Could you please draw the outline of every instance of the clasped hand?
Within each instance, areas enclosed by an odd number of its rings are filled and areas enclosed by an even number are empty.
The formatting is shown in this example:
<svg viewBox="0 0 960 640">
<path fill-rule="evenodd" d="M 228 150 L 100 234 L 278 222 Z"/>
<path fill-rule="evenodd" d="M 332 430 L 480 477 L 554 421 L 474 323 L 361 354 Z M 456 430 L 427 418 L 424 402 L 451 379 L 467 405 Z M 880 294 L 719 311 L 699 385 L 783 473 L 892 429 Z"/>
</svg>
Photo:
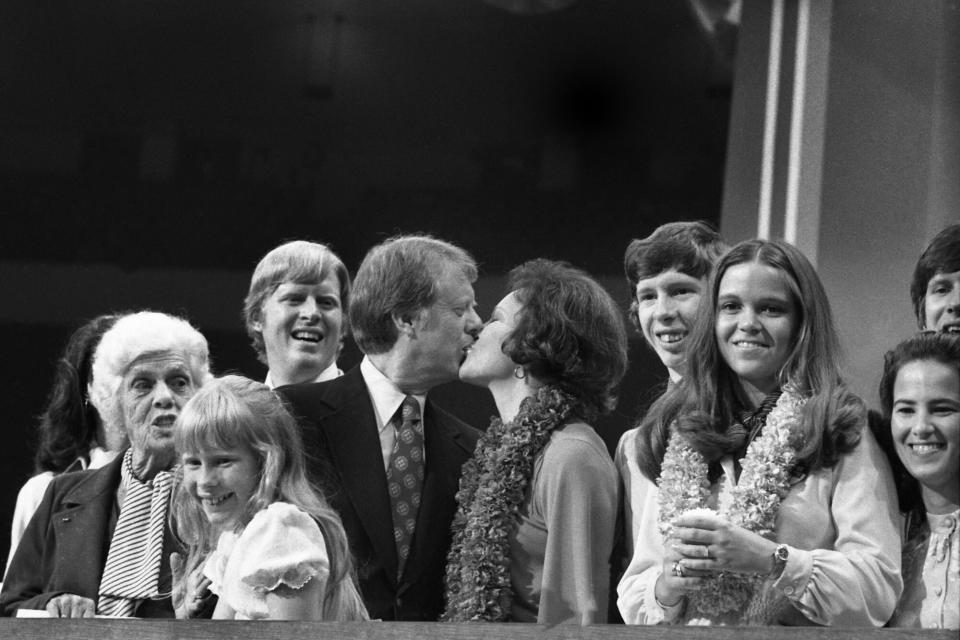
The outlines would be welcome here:
<svg viewBox="0 0 960 640">
<path fill-rule="evenodd" d="M 772 556 L 777 544 L 711 513 L 683 514 L 673 522 L 673 539 L 670 543 L 672 550 L 678 557 L 679 570 L 685 575 L 706 575 L 720 571 L 746 573 L 768 574 L 773 568 Z"/>
<path fill-rule="evenodd" d="M 67 618 L 91 618 L 95 617 L 96 609 L 96 604 L 92 599 L 73 594 L 61 594 L 49 600 L 45 608 L 46 612 L 52 617 Z"/>
</svg>

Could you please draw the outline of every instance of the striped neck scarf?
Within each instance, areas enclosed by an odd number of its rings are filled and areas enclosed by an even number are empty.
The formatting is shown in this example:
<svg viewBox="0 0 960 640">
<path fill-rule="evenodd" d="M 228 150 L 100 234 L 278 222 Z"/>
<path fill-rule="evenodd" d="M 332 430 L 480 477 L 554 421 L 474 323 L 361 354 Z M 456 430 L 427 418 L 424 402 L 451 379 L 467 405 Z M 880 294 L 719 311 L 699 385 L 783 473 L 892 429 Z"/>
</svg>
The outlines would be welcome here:
<svg viewBox="0 0 960 640">
<path fill-rule="evenodd" d="M 128 449 L 124 456 L 121 471 L 121 489 L 126 492 L 111 542 L 99 590 L 97 615 L 132 617 L 139 601 L 159 598 L 159 580 L 165 523 L 172 486 L 172 473 L 168 471 L 159 472 L 150 483 L 141 482 L 135 475 L 132 468 L 132 449 Z"/>
</svg>

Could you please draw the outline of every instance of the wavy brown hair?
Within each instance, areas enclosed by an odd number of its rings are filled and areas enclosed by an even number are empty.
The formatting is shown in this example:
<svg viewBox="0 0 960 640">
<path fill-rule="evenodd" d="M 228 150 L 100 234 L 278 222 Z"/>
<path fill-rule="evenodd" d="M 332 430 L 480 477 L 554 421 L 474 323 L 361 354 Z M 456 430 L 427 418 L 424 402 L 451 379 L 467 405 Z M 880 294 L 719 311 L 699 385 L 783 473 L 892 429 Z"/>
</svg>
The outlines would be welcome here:
<svg viewBox="0 0 960 640">
<path fill-rule="evenodd" d="M 511 271 L 508 289 L 515 292 L 522 306 L 516 327 L 505 340 L 502 349 L 505 354 L 543 383 L 554 385 L 575 397 L 580 403 L 577 413 L 586 421 L 612 410 L 616 403 L 618 386 L 627 369 L 627 340 L 625 323 L 613 298 L 585 272 L 566 263 L 537 259 L 523 264 Z"/>
<path fill-rule="evenodd" d="M 682 432 L 709 463 L 727 454 L 738 454 L 744 446 L 747 434 L 737 418 L 737 411 L 749 406 L 737 376 L 722 358 L 715 332 L 719 285 L 726 271 L 734 265 L 752 263 L 773 267 L 784 275 L 799 316 L 799 324 L 790 351 L 778 377 L 781 386 L 789 382 L 808 398 L 803 411 L 804 446 L 797 452 L 801 465 L 810 470 L 833 466 L 842 455 L 852 450 L 859 441 L 866 414 L 862 401 L 847 389 L 841 378 L 839 341 L 826 293 L 814 268 L 798 248 L 781 241 L 750 240 L 736 244 L 718 263 L 711 276 L 705 297 L 700 306 L 688 349 L 688 371 L 682 380 L 657 400 L 641 423 L 637 451 L 640 468 L 653 481 L 659 477 L 664 454 L 671 430 Z"/>
</svg>

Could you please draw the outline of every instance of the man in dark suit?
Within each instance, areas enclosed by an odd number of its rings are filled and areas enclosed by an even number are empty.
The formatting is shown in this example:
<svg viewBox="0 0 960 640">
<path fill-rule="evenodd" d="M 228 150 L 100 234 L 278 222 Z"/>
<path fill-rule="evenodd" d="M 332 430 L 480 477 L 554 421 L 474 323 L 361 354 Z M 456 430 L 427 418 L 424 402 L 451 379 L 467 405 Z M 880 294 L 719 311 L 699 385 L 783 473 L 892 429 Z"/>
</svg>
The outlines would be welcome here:
<svg viewBox="0 0 960 640">
<path fill-rule="evenodd" d="M 349 309 L 350 327 L 365 358 L 343 377 L 331 381 L 287 386 L 280 389 L 303 428 L 307 456 L 313 475 L 341 516 L 357 564 L 360 587 L 371 618 L 387 620 L 436 620 L 443 610 L 443 580 L 461 468 L 473 452 L 479 433 L 426 399 L 431 388 L 457 378 L 459 367 L 481 326 L 472 285 L 478 275 L 474 259 L 460 247 L 428 236 L 399 236 L 372 248 L 357 271 Z"/>
</svg>

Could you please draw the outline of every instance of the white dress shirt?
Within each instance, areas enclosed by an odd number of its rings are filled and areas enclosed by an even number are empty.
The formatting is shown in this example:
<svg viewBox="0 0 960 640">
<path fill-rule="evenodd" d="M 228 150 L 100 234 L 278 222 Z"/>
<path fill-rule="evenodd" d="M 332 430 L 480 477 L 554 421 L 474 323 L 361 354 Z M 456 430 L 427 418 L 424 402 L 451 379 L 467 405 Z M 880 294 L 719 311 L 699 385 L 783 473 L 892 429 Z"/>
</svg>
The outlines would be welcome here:
<svg viewBox="0 0 960 640">
<path fill-rule="evenodd" d="M 385 471 L 389 466 L 396 438 L 396 428 L 391 428 L 390 421 L 402 404 L 406 396 L 396 385 L 373 365 L 366 355 L 361 362 L 360 369 L 363 378 L 372 401 L 376 417 Z M 426 395 L 414 395 L 420 406 L 421 417 L 423 415 Z"/>
<path fill-rule="evenodd" d="M 314 379 L 305 381 L 307 383 L 328 381 L 343 375 L 343 373 L 334 362 L 324 370 Z M 265 385 L 272 389 L 276 387 L 272 379 L 270 371 L 269 370 L 264 381 Z"/>
</svg>

